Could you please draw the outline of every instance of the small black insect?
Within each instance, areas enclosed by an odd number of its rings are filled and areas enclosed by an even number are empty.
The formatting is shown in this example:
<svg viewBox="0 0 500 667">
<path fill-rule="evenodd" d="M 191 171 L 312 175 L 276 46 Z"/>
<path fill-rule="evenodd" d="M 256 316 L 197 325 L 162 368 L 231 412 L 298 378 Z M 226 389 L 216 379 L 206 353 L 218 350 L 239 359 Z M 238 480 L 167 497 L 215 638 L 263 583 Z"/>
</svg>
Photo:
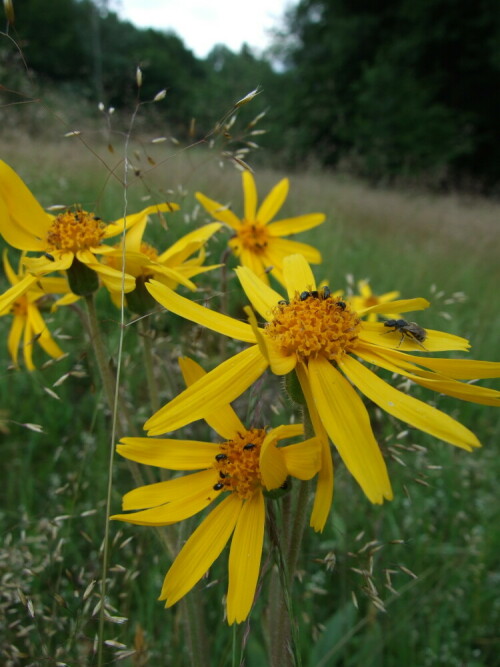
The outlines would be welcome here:
<svg viewBox="0 0 500 667">
<path fill-rule="evenodd" d="M 284 306 L 288 305 L 288 301 L 284 300 L 279 300 L 277 305 Z"/>
<path fill-rule="evenodd" d="M 310 295 L 315 298 L 319 298 L 319 294 L 317 290 L 314 290 L 310 292 Z"/>
<path fill-rule="evenodd" d="M 221 490 L 224 486 L 224 484 L 220 482 L 217 482 L 213 487 L 213 489 L 217 491 Z"/>
<path fill-rule="evenodd" d="M 405 337 L 407 337 L 415 341 L 424 347 L 422 344 L 425 340 L 427 336 L 427 331 L 414 322 L 409 322 L 403 319 L 391 319 L 384 322 L 384 327 L 391 327 L 393 331 L 383 332 L 386 333 L 392 333 L 397 331 L 402 334 L 398 346 L 399 348 Z"/>
<path fill-rule="evenodd" d="M 222 453 L 215 455 L 215 459 L 218 461 L 221 461 L 227 459 L 227 455 L 223 453 Z"/>
<path fill-rule="evenodd" d="M 246 444 L 243 448 L 243 450 L 251 450 L 255 448 L 256 446 L 255 444 L 249 443 L 250 444 Z"/>
<path fill-rule="evenodd" d="M 331 293 L 331 292 L 328 286 L 324 286 L 323 289 L 323 299 L 326 299 L 330 297 Z"/>
<path fill-rule="evenodd" d="M 228 474 L 225 473 L 221 471 L 219 471 L 219 477 L 222 479 L 226 479 L 224 478 L 228 477 Z"/>
<path fill-rule="evenodd" d="M 346 304 L 345 302 L 340 300 L 340 301 L 337 302 L 336 305 L 343 310 L 347 309 L 346 308 Z"/>
<path fill-rule="evenodd" d="M 311 294 L 309 291 L 303 291 L 300 295 L 300 300 L 303 301 L 307 300 Z"/>
<path fill-rule="evenodd" d="M 53 262 L 55 261 L 55 258 L 50 254 L 46 252 L 44 252 L 43 255 L 48 259 Z"/>
</svg>

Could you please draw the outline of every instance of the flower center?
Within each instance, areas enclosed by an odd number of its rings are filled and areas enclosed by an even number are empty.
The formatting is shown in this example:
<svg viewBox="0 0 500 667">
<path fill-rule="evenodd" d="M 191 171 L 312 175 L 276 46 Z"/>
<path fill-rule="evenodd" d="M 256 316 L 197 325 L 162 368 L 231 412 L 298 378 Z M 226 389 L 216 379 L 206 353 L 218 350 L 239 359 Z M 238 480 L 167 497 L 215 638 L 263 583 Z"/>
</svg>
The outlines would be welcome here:
<svg viewBox="0 0 500 667">
<path fill-rule="evenodd" d="M 28 308 L 28 298 L 24 295 L 23 295 L 17 299 L 13 303 L 10 308 L 10 312 L 15 316 L 26 316 Z"/>
<path fill-rule="evenodd" d="M 322 355 L 330 360 L 339 360 L 345 352 L 351 351 L 356 347 L 360 323 L 358 315 L 350 309 L 350 305 L 339 297 L 331 297 L 327 287 L 322 292 L 314 291 L 305 291 L 300 294 L 297 293 L 290 303 L 284 301 L 279 303 L 274 310 L 274 319 L 265 326 L 266 334 L 276 342 L 285 355 L 295 353 L 304 361 Z"/>
<path fill-rule="evenodd" d="M 142 242 L 140 248 L 140 252 L 148 257 L 148 259 L 157 263 L 159 254 L 156 248 L 145 242 Z M 147 267 L 145 265 L 142 269 L 143 276 L 146 278 L 154 275 L 154 272 Z"/>
<path fill-rule="evenodd" d="M 98 246 L 103 238 L 106 225 L 97 217 L 92 213 L 81 210 L 72 211 L 68 210 L 55 218 L 49 229 L 47 237 L 48 249 L 68 250 L 74 252 L 85 249 Z"/>
<path fill-rule="evenodd" d="M 238 231 L 237 234 L 243 248 L 247 249 L 256 254 L 262 254 L 265 250 L 268 244 L 269 235 L 265 226 L 255 221 L 250 222 L 243 219 L 242 225 Z"/>
<path fill-rule="evenodd" d="M 225 442 L 220 445 L 220 453 L 216 455 L 214 466 L 219 473 L 219 480 L 213 489 L 217 490 L 235 492 L 243 499 L 250 499 L 257 487 L 261 486 L 261 480 L 259 464 L 260 449 L 267 433 L 264 429 L 250 429 L 242 434 L 238 434 L 234 440 Z"/>
<path fill-rule="evenodd" d="M 140 248 L 140 252 L 148 257 L 151 261 L 155 261 L 155 263 L 158 259 L 159 254 L 157 250 L 153 246 L 148 243 L 144 242 L 142 242 Z"/>
</svg>

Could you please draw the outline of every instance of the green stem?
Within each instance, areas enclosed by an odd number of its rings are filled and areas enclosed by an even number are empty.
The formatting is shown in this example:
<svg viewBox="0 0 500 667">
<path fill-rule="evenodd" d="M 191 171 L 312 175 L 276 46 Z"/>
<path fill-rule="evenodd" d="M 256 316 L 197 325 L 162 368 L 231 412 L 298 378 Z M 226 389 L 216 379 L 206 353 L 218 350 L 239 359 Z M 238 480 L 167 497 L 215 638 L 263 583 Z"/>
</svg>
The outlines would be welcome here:
<svg viewBox="0 0 500 667">
<path fill-rule="evenodd" d="M 271 650 L 270 663 L 273 667 L 287 667 L 292 664 L 298 667 L 302 666 L 299 641 L 298 625 L 293 606 L 293 598 L 292 594 L 293 578 L 287 562 L 284 546 L 285 542 L 280 536 L 272 504 L 268 502 L 268 524 L 271 543 L 273 543 L 278 575 L 275 571 L 271 585 L 270 624 L 271 628 L 270 637 Z"/>
<path fill-rule="evenodd" d="M 180 603 L 183 610 L 184 623 L 187 642 L 187 648 L 189 655 L 189 663 L 191 667 L 206 667 L 210 664 L 206 633 L 204 632 L 205 626 L 202 616 L 202 607 L 201 602 L 198 598 L 198 591 L 195 590 L 183 598 Z"/>
<path fill-rule="evenodd" d="M 143 355 L 146 373 L 146 376 L 151 407 L 154 412 L 158 411 L 161 406 L 157 381 L 154 372 L 153 356 L 150 332 L 145 323 L 145 319 L 141 318 L 138 322 L 140 336 L 142 343 Z"/>
<path fill-rule="evenodd" d="M 105 526 L 104 530 L 102 564 L 101 587 L 101 604 L 99 614 L 98 645 L 97 650 L 97 665 L 102 667 L 103 661 L 104 629 L 107 583 L 106 581 L 109 561 L 109 518 L 111 505 L 112 485 L 112 476 L 118 414 L 117 396 L 118 378 L 115 382 L 107 361 L 107 355 L 99 327 L 93 294 L 84 297 L 86 301 L 92 345 L 103 385 L 106 398 L 112 414 L 111 444 L 109 453 L 108 468 L 108 475 L 105 511 Z"/>
<path fill-rule="evenodd" d="M 91 338 L 91 342 L 98 368 L 99 373 L 103 386 L 104 392 L 109 409 L 113 410 L 115 402 L 115 381 L 108 363 L 107 353 L 103 341 L 98 321 L 95 304 L 94 295 L 92 294 L 84 297 L 86 304 L 88 317 L 88 321 Z"/>
</svg>

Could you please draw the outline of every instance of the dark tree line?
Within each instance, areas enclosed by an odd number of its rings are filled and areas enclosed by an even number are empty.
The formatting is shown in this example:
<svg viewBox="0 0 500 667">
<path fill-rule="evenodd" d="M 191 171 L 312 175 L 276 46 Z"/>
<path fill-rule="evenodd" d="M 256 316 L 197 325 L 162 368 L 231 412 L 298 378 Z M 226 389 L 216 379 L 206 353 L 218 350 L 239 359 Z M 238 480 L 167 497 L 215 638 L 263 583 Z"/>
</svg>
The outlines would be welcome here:
<svg viewBox="0 0 500 667">
<path fill-rule="evenodd" d="M 309 156 L 327 166 L 346 168 L 375 180 L 422 177 L 439 185 L 471 182 L 489 189 L 500 181 L 500 149 L 497 142 L 500 101 L 500 12 L 497 0 L 383 0 L 301 0 L 288 12 L 282 33 L 276 39 L 272 57 L 258 57 L 246 46 L 238 54 L 217 45 L 205 60 L 198 60 L 175 33 L 137 28 L 106 9 L 106 0 L 26 0 L 14 4 L 18 16 L 12 34 L 20 45 L 29 66 L 39 80 L 54 83 L 76 96 L 118 107 L 128 107 L 136 97 L 134 70 L 139 64 L 145 76 L 140 98 L 149 100 L 163 87 L 169 90 L 168 120 L 177 133 L 187 130 L 191 118 L 196 118 L 198 127 L 208 129 L 232 103 L 259 85 L 262 91 L 254 103 L 240 112 L 250 118 L 263 109 L 268 110 L 265 125 L 269 132 L 262 144 L 291 165 L 302 164 Z M 0 54 L 7 64 L 13 49 L 0 43 Z M 270 61 L 278 55 L 284 66 L 276 72 Z M 8 81 L 9 66 L 0 66 L 3 79 Z"/>
<path fill-rule="evenodd" d="M 406 175 L 429 174 L 441 179 L 468 179 L 491 185 L 500 180 L 500 149 L 498 143 L 498 120 L 500 108 L 500 8 L 496 0 L 380 0 L 375 3 L 368 0 L 301 0 L 288 16 L 283 50 L 293 81 L 289 110 L 289 123 L 295 130 L 295 149 L 298 154 L 313 149 L 326 164 L 350 163 L 353 168 L 373 178 L 388 178 Z"/>
</svg>

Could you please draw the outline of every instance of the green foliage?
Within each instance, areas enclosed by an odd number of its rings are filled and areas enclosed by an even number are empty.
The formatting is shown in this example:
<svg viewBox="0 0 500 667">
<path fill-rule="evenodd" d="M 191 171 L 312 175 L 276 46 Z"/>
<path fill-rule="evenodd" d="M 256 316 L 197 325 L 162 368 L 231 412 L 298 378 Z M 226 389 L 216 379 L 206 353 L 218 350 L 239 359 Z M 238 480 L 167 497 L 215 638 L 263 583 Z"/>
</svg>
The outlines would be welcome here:
<svg viewBox="0 0 500 667">
<path fill-rule="evenodd" d="M 292 36 L 285 51 L 295 84 L 290 88 L 292 125 L 297 129 L 297 151 L 314 150 L 327 164 L 337 165 L 343 162 L 373 178 L 426 174 L 442 182 L 458 175 L 467 175 L 473 180 L 494 183 L 500 176 L 498 155 L 492 148 L 497 127 L 496 114 L 499 104 L 500 57 L 499 52 L 500 17 L 496 3 L 486 0 L 474 4 L 464 1 L 435 0 L 431 2 L 387 1 L 377 3 L 313 0 L 302 0 L 288 15 L 288 34 Z"/>
</svg>

